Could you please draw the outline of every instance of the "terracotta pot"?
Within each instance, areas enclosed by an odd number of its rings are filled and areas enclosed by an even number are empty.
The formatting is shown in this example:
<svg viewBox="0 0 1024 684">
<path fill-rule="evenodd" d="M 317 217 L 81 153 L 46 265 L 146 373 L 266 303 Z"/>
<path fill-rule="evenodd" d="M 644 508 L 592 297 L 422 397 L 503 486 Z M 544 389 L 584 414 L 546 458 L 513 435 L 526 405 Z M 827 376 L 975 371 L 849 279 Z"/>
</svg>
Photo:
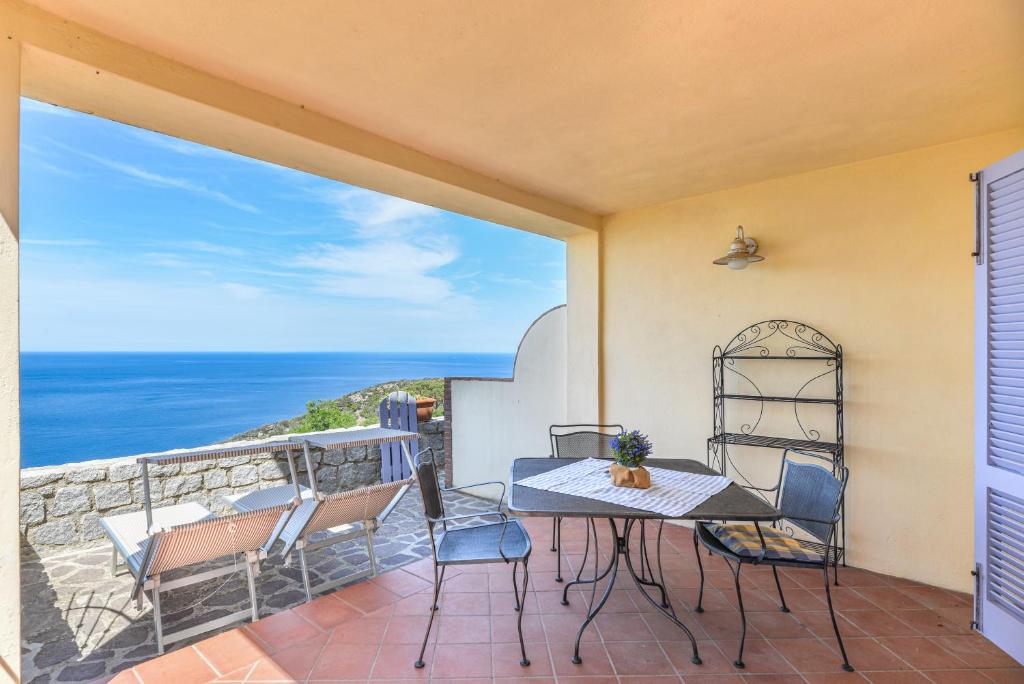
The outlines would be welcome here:
<svg viewBox="0 0 1024 684">
<path fill-rule="evenodd" d="M 431 421 L 434 408 L 436 404 L 436 400 L 429 397 L 416 397 L 416 405 L 417 421 L 420 423 Z"/>
<path fill-rule="evenodd" d="M 646 489 L 651 486 L 650 472 L 641 466 L 633 468 L 620 465 L 616 463 L 609 466 L 609 472 L 614 486 L 631 488 Z"/>
</svg>

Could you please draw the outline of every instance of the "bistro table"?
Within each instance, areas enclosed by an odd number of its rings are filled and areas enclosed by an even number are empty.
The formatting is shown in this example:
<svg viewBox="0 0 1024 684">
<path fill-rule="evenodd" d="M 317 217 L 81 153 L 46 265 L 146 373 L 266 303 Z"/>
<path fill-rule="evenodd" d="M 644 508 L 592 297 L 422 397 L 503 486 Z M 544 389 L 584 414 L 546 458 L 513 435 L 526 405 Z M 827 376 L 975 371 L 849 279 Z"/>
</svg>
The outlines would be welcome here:
<svg viewBox="0 0 1024 684">
<path fill-rule="evenodd" d="M 677 617 L 666 590 L 661 564 L 660 549 L 663 523 L 669 516 L 604 501 L 517 485 L 520 480 L 578 462 L 583 459 L 542 457 L 516 459 L 511 466 L 511 491 L 508 507 L 511 512 L 519 516 L 587 518 L 588 535 L 585 553 L 576 577 L 564 587 L 562 604 L 568 605 L 568 589 L 575 584 L 593 584 L 587 616 L 577 632 L 572 663 L 582 663 L 579 653 L 581 639 L 586 628 L 596 617 L 610 596 L 616 580 L 620 554 L 624 559 L 629 573 L 641 594 L 660 612 L 680 628 L 691 641 L 694 664 L 701 664 L 696 640 L 692 632 Z M 781 517 L 780 511 L 761 498 L 731 482 L 723 491 L 713 495 L 687 513 L 674 519 L 698 520 L 776 521 Z M 671 459 L 648 459 L 644 464 L 652 467 L 697 474 L 720 475 L 716 471 L 695 460 Z M 598 564 L 599 554 L 597 529 L 595 520 L 599 518 L 607 518 L 617 548 L 611 553 L 607 568 L 599 572 Z M 656 521 L 658 525 L 655 547 L 655 565 L 650 562 L 646 529 L 647 521 Z M 639 521 L 639 576 L 631 555 L 630 536 Z M 582 578 L 583 567 L 589 554 L 591 536 L 594 540 L 594 577 Z M 607 576 L 609 580 L 602 596 L 595 604 L 597 583 Z M 657 589 L 660 595 L 658 601 L 648 592 L 648 588 Z M 622 520 L 621 534 L 617 521 Z"/>
</svg>

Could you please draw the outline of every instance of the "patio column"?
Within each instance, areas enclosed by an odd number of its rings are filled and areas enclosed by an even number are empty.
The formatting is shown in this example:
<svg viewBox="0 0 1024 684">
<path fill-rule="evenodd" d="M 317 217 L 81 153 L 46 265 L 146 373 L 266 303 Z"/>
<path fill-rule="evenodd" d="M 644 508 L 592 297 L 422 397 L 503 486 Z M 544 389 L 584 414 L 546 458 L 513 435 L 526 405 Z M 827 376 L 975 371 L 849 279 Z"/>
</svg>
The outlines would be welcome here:
<svg viewBox="0 0 1024 684">
<path fill-rule="evenodd" d="M 20 454 L 19 416 L 19 288 L 18 261 L 20 69 L 21 44 L 0 32 L 0 681 L 16 680 L 20 674 L 20 539 L 19 528 Z"/>
<path fill-rule="evenodd" d="M 600 394 L 600 235 L 596 231 L 569 237 L 566 242 L 567 349 L 566 380 L 566 420 L 570 423 L 602 422 Z"/>
</svg>

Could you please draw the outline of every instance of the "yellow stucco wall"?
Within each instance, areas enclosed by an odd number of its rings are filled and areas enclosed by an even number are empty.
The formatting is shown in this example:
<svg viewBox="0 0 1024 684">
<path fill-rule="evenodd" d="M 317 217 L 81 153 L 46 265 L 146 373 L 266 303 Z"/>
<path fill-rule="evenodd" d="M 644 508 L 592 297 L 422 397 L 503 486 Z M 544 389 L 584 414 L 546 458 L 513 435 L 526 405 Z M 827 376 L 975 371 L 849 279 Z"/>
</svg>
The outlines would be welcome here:
<svg viewBox="0 0 1024 684">
<path fill-rule="evenodd" d="M 967 174 L 1024 147 L 1024 128 L 708 194 L 608 217 L 602 237 L 602 388 L 604 418 L 649 431 L 658 455 L 703 458 L 712 423 L 710 353 L 746 325 L 768 318 L 789 318 L 814 324 L 844 346 L 846 362 L 846 445 L 851 477 L 848 502 L 850 564 L 967 591 L 971 585 L 972 550 L 973 348 L 973 189 Z M 738 273 L 710 263 L 724 252 L 738 223 L 759 240 L 765 261 Z"/>
</svg>

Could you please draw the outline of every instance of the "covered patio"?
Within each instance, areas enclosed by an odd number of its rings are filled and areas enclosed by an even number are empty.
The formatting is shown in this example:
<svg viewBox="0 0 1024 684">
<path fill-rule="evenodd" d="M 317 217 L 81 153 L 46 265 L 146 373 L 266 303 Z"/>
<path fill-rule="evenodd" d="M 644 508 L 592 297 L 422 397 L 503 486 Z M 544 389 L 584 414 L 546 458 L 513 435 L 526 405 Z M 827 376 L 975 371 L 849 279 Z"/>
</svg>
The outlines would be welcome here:
<svg viewBox="0 0 1024 684">
<path fill-rule="evenodd" d="M 709 448 L 728 444 L 727 472 L 765 472 L 767 447 L 795 443 L 825 450 L 850 472 L 842 509 L 843 561 L 835 597 L 854 672 L 839 671 L 816 575 L 782 569 L 792 613 L 779 612 L 768 570 L 756 567 L 744 576 L 749 625 L 745 670 L 730 665 L 738 630 L 730 573 L 711 557 L 704 613 L 692 611 L 697 577 L 691 529 L 666 523 L 663 549 L 668 591 L 703 648 L 703 664 L 689 663 L 679 635 L 622 583 L 585 636 L 582 665 L 571 664 L 568 646 L 590 594 L 577 589 L 564 607 L 547 543 L 551 519 L 528 519 L 534 547 L 524 625 L 533 663 L 519 666 L 507 565 L 480 566 L 449 573 L 426 668 L 411 667 L 429 604 L 426 561 L 406 565 L 300 606 L 278 596 L 282 612 L 154 658 L 139 653 L 122 660 L 118 681 L 425 680 L 735 681 L 1021 681 L 1024 637 L 1024 411 L 1022 401 L 1024 230 L 1024 4 L 1014 0 L 749 3 L 726 1 L 272 3 L 134 0 L 0 0 L 0 483 L 0 679 L 63 678 L 23 662 L 55 639 L 29 629 L 37 569 L 22 562 L 19 520 L 19 106 L 26 96 L 566 242 L 566 304 L 543 315 L 523 340 L 512 380 L 451 379 L 446 432 L 447 475 L 456 486 L 483 479 L 507 482 L 513 459 L 550 455 L 549 425 L 610 422 L 648 433 L 659 458 L 713 462 Z M 734 341 L 760 322 L 805 322 L 835 342 L 824 361 L 844 370 L 828 395 L 729 390 L 717 379 Z M 802 432 L 752 444 L 765 402 L 784 407 Z M 741 225 L 758 244 L 759 261 L 742 270 L 717 265 Z M 565 523 L 563 560 L 576 571 L 585 542 L 581 523 Z M 803 401 L 829 409 L 830 437 L 791 409 Z M 720 412 L 725 400 L 743 403 L 755 417 L 732 412 L 730 427 Z M 105 667 L 69 672 L 63 679 L 111 676 Z"/>
<path fill-rule="evenodd" d="M 875 682 L 1024 682 L 1024 668 L 969 628 L 971 598 L 965 594 L 854 568 L 841 570 L 841 586 L 833 589 L 855 674 L 838 671 L 835 644 L 820 588 L 820 573 L 786 570 L 782 578 L 792 613 L 780 613 L 770 570 L 756 568 L 745 579 L 744 596 L 751 625 L 743 671 L 733 666 L 738 620 L 730 573 L 721 562 L 706 562 L 709 585 L 705 590 L 703 614 L 694 613 L 698 580 L 690 529 L 666 527 L 663 559 L 675 606 L 697 635 L 703 664 L 691 665 L 689 644 L 683 634 L 630 589 L 618 589 L 583 639 L 581 666 L 571 664 L 572 640 L 592 597 L 589 589 L 571 588 L 568 607 L 561 604 L 563 585 L 555 581 L 555 556 L 542 546 L 535 549 L 523 622 L 530 667 L 520 666 L 509 565 L 454 567 L 445 580 L 438 616 L 421 671 L 414 668 L 429 613 L 432 571 L 428 558 L 264 619 L 199 642 L 124 671 L 114 682 L 392 681 L 496 681 L 634 683 L 775 681 L 792 682 L 870 681 Z M 584 522 L 565 522 L 562 545 L 573 571 L 583 561 Z M 534 518 L 526 522 L 533 538 L 544 539 L 550 524 Z"/>
</svg>

